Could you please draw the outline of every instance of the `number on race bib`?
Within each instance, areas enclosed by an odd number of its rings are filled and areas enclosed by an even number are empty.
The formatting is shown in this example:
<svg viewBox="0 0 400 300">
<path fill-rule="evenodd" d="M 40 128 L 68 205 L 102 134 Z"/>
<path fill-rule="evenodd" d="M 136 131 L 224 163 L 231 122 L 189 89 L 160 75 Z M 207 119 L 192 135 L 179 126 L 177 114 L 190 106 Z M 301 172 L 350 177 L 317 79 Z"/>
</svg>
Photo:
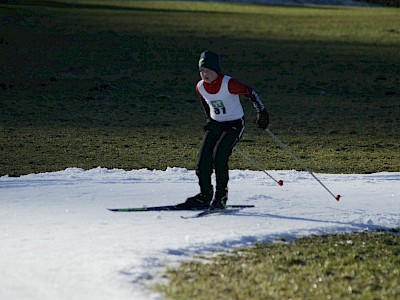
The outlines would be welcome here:
<svg viewBox="0 0 400 300">
<path fill-rule="evenodd" d="M 215 101 L 211 101 L 211 105 L 213 106 L 215 114 L 217 114 L 217 115 L 221 113 L 226 114 L 226 107 L 224 105 L 223 101 L 219 100 L 213 100 Z"/>
</svg>

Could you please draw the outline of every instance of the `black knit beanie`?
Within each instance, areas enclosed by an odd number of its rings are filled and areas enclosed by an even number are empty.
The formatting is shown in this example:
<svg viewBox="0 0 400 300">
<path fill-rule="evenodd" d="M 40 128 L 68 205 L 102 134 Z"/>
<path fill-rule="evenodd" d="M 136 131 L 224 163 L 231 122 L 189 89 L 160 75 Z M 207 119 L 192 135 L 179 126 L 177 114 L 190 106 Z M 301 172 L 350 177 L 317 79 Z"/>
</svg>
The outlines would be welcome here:
<svg viewBox="0 0 400 300">
<path fill-rule="evenodd" d="M 207 50 L 201 53 L 198 65 L 199 65 L 199 71 L 201 71 L 205 68 L 207 68 L 213 70 L 217 73 L 220 73 L 220 62 L 219 55 L 216 53 L 212 51 Z"/>
</svg>

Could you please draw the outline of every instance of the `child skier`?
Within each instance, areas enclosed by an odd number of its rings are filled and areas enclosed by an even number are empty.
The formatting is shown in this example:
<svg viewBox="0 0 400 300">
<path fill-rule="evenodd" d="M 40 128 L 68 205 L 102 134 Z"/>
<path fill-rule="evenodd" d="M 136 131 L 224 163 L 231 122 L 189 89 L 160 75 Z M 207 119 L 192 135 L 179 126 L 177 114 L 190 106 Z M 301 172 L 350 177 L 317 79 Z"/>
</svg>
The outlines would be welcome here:
<svg viewBox="0 0 400 300">
<path fill-rule="evenodd" d="M 257 113 L 256 123 L 259 128 L 265 129 L 269 123 L 269 115 L 263 103 L 255 90 L 247 86 L 235 79 L 221 73 L 220 66 L 220 60 L 218 54 L 208 50 L 201 53 L 198 65 L 201 79 L 196 86 L 196 90 L 204 107 L 205 112 L 207 119 L 207 123 L 204 127 L 204 134 L 199 153 L 199 157 L 196 169 L 196 173 L 200 187 L 200 193 L 192 197 L 187 198 L 185 202 L 177 205 L 182 208 L 193 209 L 225 209 L 228 198 L 228 188 L 229 172 L 228 161 L 234 147 L 241 138 L 244 131 L 244 112 L 239 97 L 241 95 L 248 98 L 252 101 Z M 215 195 L 211 181 L 213 170 L 215 170 L 216 180 L 216 188 Z"/>
</svg>

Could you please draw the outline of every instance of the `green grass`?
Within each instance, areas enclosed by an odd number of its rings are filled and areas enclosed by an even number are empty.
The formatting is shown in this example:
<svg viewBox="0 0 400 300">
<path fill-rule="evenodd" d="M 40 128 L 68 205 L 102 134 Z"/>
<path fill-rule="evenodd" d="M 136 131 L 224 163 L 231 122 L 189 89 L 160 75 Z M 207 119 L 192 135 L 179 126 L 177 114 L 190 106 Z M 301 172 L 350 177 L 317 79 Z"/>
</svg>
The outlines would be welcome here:
<svg viewBox="0 0 400 300">
<path fill-rule="evenodd" d="M 254 87 L 261 95 L 271 114 L 271 129 L 316 172 L 344 173 L 364 173 L 400 170 L 399 132 L 400 98 L 398 68 L 400 57 L 400 21 L 396 9 L 374 9 L 339 7 L 290 7 L 213 3 L 130 1 L 23 1 L 21 5 L 0 5 L 0 17 L 4 28 L 1 33 L 0 119 L 1 123 L 0 140 L 0 174 L 19 175 L 34 172 L 52 171 L 74 166 L 87 169 L 99 166 L 129 169 L 143 167 L 161 169 L 171 166 L 194 168 L 204 116 L 193 87 L 198 80 L 197 61 L 199 53 L 205 49 L 212 49 L 222 54 L 223 71 Z M 277 147 L 269 137 L 251 125 L 255 112 L 247 101 L 243 100 L 247 116 L 248 128 L 241 147 L 256 158 L 267 169 L 299 169 L 295 162 Z M 232 168 L 253 168 L 235 153 L 230 164 Z"/>
<path fill-rule="evenodd" d="M 200 257 L 195 261 L 186 262 L 175 268 L 171 268 L 166 272 L 167 285 L 157 285 L 155 289 L 165 294 L 168 299 L 195 299 L 199 300 L 218 299 L 373 299 L 398 299 L 400 295 L 400 283 L 399 279 L 400 265 L 399 255 L 400 243 L 400 237 L 397 232 L 378 232 L 347 234 L 335 234 L 302 238 L 289 242 L 280 239 L 275 243 L 264 243 L 256 244 L 253 248 L 237 249 L 230 253 L 223 252 L 219 255 Z"/>
</svg>

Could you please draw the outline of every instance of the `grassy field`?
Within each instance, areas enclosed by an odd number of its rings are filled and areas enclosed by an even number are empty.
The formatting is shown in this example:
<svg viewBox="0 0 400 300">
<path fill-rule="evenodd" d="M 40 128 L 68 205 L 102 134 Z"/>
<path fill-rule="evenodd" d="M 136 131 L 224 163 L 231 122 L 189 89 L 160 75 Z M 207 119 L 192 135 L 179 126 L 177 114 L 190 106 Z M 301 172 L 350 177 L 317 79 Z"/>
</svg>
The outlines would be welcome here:
<svg viewBox="0 0 400 300">
<path fill-rule="evenodd" d="M 271 114 L 271 128 L 314 172 L 347 173 L 363 173 L 400 170 L 400 81 L 399 72 L 400 20 L 396 9 L 378 9 L 339 7 L 284 7 L 218 3 L 115 1 L 36 1 L 22 0 L 19 5 L 0 4 L 2 28 L 0 39 L 0 123 L 0 174 L 14 176 L 35 172 L 53 171 L 71 167 L 91 168 L 99 166 L 128 169 L 143 167 L 161 169 L 171 166 L 194 168 L 205 116 L 193 88 L 198 81 L 197 64 L 199 53 L 205 49 L 213 49 L 221 54 L 224 72 L 244 81 L 259 92 Z M 244 98 L 248 124 L 247 133 L 240 147 L 254 157 L 267 169 L 293 169 L 298 167 L 294 161 L 279 149 L 267 135 L 253 127 L 254 110 Z M 233 154 L 231 168 L 253 168 L 238 155 Z"/>
<path fill-rule="evenodd" d="M 166 294 L 168 299 L 184 300 L 189 299 L 203 300 L 214 299 L 226 300 L 237 299 L 249 300 L 264 299 L 361 299 L 365 300 L 380 299 L 394 300 L 400 297 L 400 284 L 399 280 L 400 264 L 399 256 L 400 236 L 394 233 L 371 232 L 373 233 L 340 234 L 308 237 L 289 242 L 283 240 L 267 244 L 263 243 L 257 244 L 252 248 L 238 249 L 230 253 L 223 252 L 212 257 L 200 257 L 195 261 L 185 262 L 178 268 L 172 268 L 167 271 L 168 285 L 159 285 L 154 288 Z"/>
<path fill-rule="evenodd" d="M 309 7 L 288 7 L 217 3 L 129 1 L 45 1 L 22 0 L 0 5 L 0 175 L 17 176 L 34 172 L 55 171 L 69 167 L 148 168 L 165 169 L 168 165 L 194 169 L 204 121 L 204 115 L 194 88 L 198 80 L 197 63 L 199 53 L 205 49 L 215 50 L 222 55 L 223 71 L 254 87 L 260 94 L 271 113 L 271 128 L 313 171 L 336 173 L 366 173 L 384 171 L 400 171 L 400 24 L 399 11 L 393 8 Z M 394 299 L 399 296 L 399 232 L 383 234 L 361 234 L 314 237 L 290 243 L 262 244 L 214 259 L 212 264 L 187 263 L 167 273 L 171 285 L 158 287 L 169 297 L 175 299 L 251 299 L 311 299 L 331 295 L 331 299 Z M 281 151 L 267 135 L 251 125 L 255 114 L 250 103 L 243 99 L 248 122 L 247 133 L 239 146 L 268 169 L 293 169 L 298 167 L 293 160 Z M 233 154 L 231 168 L 252 168 L 239 155 Z"/>
</svg>

